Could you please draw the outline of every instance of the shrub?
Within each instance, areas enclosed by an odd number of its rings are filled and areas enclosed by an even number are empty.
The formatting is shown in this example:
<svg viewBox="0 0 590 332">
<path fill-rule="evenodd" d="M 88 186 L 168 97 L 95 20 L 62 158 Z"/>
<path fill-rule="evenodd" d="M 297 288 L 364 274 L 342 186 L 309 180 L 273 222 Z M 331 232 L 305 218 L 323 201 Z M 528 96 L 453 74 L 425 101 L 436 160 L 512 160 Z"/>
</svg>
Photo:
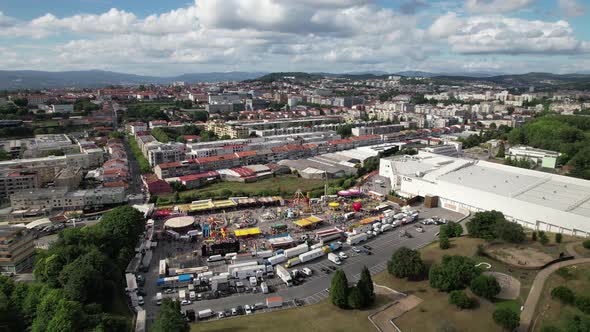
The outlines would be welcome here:
<svg viewBox="0 0 590 332">
<path fill-rule="evenodd" d="M 547 245 L 549 243 L 549 239 L 548 237 L 544 232 L 540 232 L 539 237 L 539 242 L 543 245 Z"/>
<path fill-rule="evenodd" d="M 441 234 L 439 238 L 439 245 L 440 249 L 444 250 L 449 249 L 451 245 L 450 246 L 450 241 L 448 237 L 442 234 Z"/>
<path fill-rule="evenodd" d="M 575 293 L 569 288 L 565 286 L 559 286 L 554 288 L 553 288 L 551 292 L 551 296 L 553 299 L 557 299 L 563 303 L 566 304 L 573 304 L 576 299 Z"/>
<path fill-rule="evenodd" d="M 538 232 L 534 231 L 533 230 L 532 235 L 531 237 L 532 241 L 537 241 L 537 233 Z"/>
<path fill-rule="evenodd" d="M 569 269 L 565 267 L 561 267 L 563 268 L 559 268 L 556 272 L 556 274 L 565 279 L 568 279 L 572 277 L 572 274 L 571 274 Z"/>
<path fill-rule="evenodd" d="M 469 309 L 474 307 L 475 303 L 474 299 L 470 298 L 466 295 L 464 291 L 458 290 L 456 290 L 449 293 L 449 303 L 456 306 L 461 309 Z"/>
<path fill-rule="evenodd" d="M 491 300 L 500 292 L 501 288 L 498 282 L 495 277 L 486 275 L 480 275 L 471 281 L 470 287 L 474 294 Z"/>
<path fill-rule="evenodd" d="M 483 244 L 479 244 L 477 247 L 477 255 L 480 256 L 485 256 L 485 248 Z"/>
<path fill-rule="evenodd" d="M 493 318 L 496 323 L 501 326 L 506 330 L 511 331 L 518 327 L 520 323 L 520 319 L 519 314 L 515 311 L 511 309 L 507 308 L 498 308 L 493 313 Z"/>
<path fill-rule="evenodd" d="M 482 272 L 477 268 L 475 266 L 475 262 L 470 258 L 462 256 L 449 256 L 445 255 L 442 260 L 441 264 L 435 264 L 430 268 L 429 275 L 429 282 L 432 287 L 447 292 L 455 290 L 463 289 L 470 284 L 471 280 L 478 276 Z"/>
<path fill-rule="evenodd" d="M 541 332 L 560 332 L 562 331 L 558 328 L 552 325 L 546 325 L 541 328 Z"/>
<path fill-rule="evenodd" d="M 586 240 L 582 243 L 584 248 L 589 249 L 590 249 L 590 240 Z"/>
<path fill-rule="evenodd" d="M 575 299 L 575 306 L 581 311 L 587 314 L 590 314 L 590 297 L 586 296 L 577 296 Z"/>
<path fill-rule="evenodd" d="M 562 241 L 562 235 L 561 233 L 557 233 L 556 235 L 555 233 L 555 242 L 557 243 L 561 243 Z"/>
<path fill-rule="evenodd" d="M 388 272 L 398 278 L 402 278 L 415 279 L 423 276 L 426 270 L 424 263 L 421 259 L 420 254 L 417 250 L 413 250 L 405 247 L 402 247 L 393 253 L 391 258 L 388 263 Z"/>
</svg>

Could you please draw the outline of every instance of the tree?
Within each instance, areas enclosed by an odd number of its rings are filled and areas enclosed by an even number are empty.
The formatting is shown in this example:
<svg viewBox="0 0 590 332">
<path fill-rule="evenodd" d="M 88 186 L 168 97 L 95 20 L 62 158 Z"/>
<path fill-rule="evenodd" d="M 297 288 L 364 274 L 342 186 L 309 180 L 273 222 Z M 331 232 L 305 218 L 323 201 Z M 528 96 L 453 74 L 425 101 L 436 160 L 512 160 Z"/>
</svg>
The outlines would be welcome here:
<svg viewBox="0 0 590 332">
<path fill-rule="evenodd" d="M 366 299 L 363 298 L 364 296 L 361 289 L 357 286 L 358 287 L 352 287 L 348 293 L 348 304 L 351 308 L 356 309 L 360 309 L 364 307 Z"/>
<path fill-rule="evenodd" d="M 487 299 L 492 300 L 501 290 L 500 285 L 494 276 L 488 275 L 481 275 L 474 278 L 471 282 L 470 287 L 474 294 Z"/>
<path fill-rule="evenodd" d="M 458 290 L 463 289 L 470 284 L 471 280 L 478 276 L 481 272 L 478 268 L 476 268 L 473 260 L 467 257 L 461 256 L 451 256 L 445 255 L 442 260 L 441 264 L 435 264 L 430 268 L 429 279 L 431 287 L 447 292 L 454 290 Z"/>
<path fill-rule="evenodd" d="M 522 226 L 514 222 L 504 221 L 498 221 L 494 227 L 494 232 L 496 237 L 508 242 L 515 243 L 521 243 L 526 239 L 526 235 Z"/>
<path fill-rule="evenodd" d="M 474 307 L 475 303 L 474 299 L 470 298 L 466 295 L 464 291 L 458 290 L 454 290 L 449 293 L 449 303 L 456 306 L 461 309 L 469 309 Z"/>
<path fill-rule="evenodd" d="M 388 272 L 398 278 L 417 279 L 424 275 L 426 269 L 419 252 L 405 247 L 402 247 L 395 252 L 394 252 L 388 263 Z"/>
<path fill-rule="evenodd" d="M 576 298 L 575 293 L 571 289 L 566 286 L 559 286 L 554 288 L 553 288 L 551 292 L 551 297 L 560 301 L 565 304 L 574 304 Z"/>
<path fill-rule="evenodd" d="M 348 281 L 346 275 L 343 270 L 337 270 L 334 275 L 331 282 L 330 293 L 330 298 L 332 303 L 340 308 L 346 308 L 348 304 Z"/>
<path fill-rule="evenodd" d="M 495 229 L 495 225 L 500 221 L 504 221 L 505 219 L 503 213 L 498 211 L 493 210 L 489 211 L 479 212 L 475 213 L 472 219 L 466 223 L 467 229 L 470 236 L 475 237 L 483 238 L 487 240 L 493 240 L 495 237 L 494 231 Z"/>
<path fill-rule="evenodd" d="M 549 239 L 545 232 L 539 232 L 539 242 L 544 245 L 547 245 L 549 243 Z"/>
<path fill-rule="evenodd" d="M 441 233 L 439 236 L 439 248 L 443 250 L 449 249 L 451 245 L 450 242 L 450 241 L 447 235 Z"/>
<path fill-rule="evenodd" d="M 576 296 L 575 300 L 574 302 L 576 307 L 581 311 L 587 314 L 590 314 L 590 297 L 588 296 Z"/>
<path fill-rule="evenodd" d="M 82 308 L 82 306 L 79 302 L 62 299 L 59 303 L 55 313 L 47 327 L 47 332 L 57 332 L 80 331 L 85 324 L 84 314 Z"/>
<path fill-rule="evenodd" d="M 531 240 L 533 241 L 537 241 L 537 232 L 535 231 L 533 231 L 531 236 Z"/>
<path fill-rule="evenodd" d="M 589 249 L 590 249 L 590 240 L 584 240 L 582 244 L 584 248 Z"/>
<path fill-rule="evenodd" d="M 566 320 L 565 327 L 564 331 L 571 332 L 585 332 L 590 331 L 590 319 L 586 317 L 577 315 L 574 316 Z"/>
<path fill-rule="evenodd" d="M 497 158 L 505 158 L 505 146 L 504 144 L 500 144 L 498 150 L 497 154 L 496 155 Z"/>
<path fill-rule="evenodd" d="M 356 288 L 360 291 L 361 309 L 367 307 L 374 302 L 375 298 L 374 287 L 370 272 L 366 266 L 364 266 L 361 275 L 360 279 L 357 283 Z"/>
<path fill-rule="evenodd" d="M 160 310 L 157 316 L 152 329 L 153 332 L 188 332 L 190 329 L 189 325 L 180 313 L 180 303 L 177 301 L 173 302 L 171 299 L 167 298 L 162 301 L 162 305 L 160 306 Z"/>
<path fill-rule="evenodd" d="M 562 234 L 560 233 L 556 233 L 555 236 L 555 242 L 557 243 L 561 243 L 562 241 Z"/>
<path fill-rule="evenodd" d="M 513 310 L 509 308 L 498 308 L 493 313 L 493 318 L 495 322 L 506 330 L 511 331 L 518 327 L 520 324 L 520 318 L 518 313 Z"/>
<path fill-rule="evenodd" d="M 440 226 L 440 234 L 446 234 L 447 237 L 451 238 L 456 237 L 460 237 L 463 233 L 463 228 L 461 224 L 456 222 L 450 221 L 447 224 Z"/>
</svg>

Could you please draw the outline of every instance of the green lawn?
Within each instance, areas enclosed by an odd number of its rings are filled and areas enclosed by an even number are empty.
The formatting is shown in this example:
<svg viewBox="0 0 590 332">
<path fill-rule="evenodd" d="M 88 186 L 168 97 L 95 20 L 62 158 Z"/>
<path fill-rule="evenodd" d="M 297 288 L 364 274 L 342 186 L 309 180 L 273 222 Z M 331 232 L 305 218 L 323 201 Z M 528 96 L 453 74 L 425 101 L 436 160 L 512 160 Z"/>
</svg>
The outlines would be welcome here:
<svg viewBox="0 0 590 332">
<path fill-rule="evenodd" d="M 239 196 L 243 195 L 250 196 L 279 195 L 287 196 L 292 195 L 299 189 L 304 193 L 315 190 L 322 189 L 324 185 L 324 181 L 320 180 L 306 179 L 298 177 L 294 175 L 285 175 L 266 179 L 251 183 L 229 182 L 222 182 L 214 183 L 202 188 L 184 191 L 179 193 L 179 197 L 183 199 L 187 198 L 192 199 L 208 197 Z M 163 199 L 168 200 L 173 199 L 174 194 L 159 195 Z"/>
<path fill-rule="evenodd" d="M 331 304 L 328 299 L 316 304 L 292 309 L 282 310 L 270 313 L 266 313 L 201 323 L 196 323 L 191 325 L 191 331 L 197 332 L 238 332 L 251 331 L 255 332 L 262 331 L 301 332 L 324 331 L 352 332 L 371 331 L 376 330 L 367 318 L 375 309 L 387 303 L 387 299 L 381 296 L 377 296 L 377 300 L 371 309 L 363 310 L 342 310 Z"/>
<path fill-rule="evenodd" d="M 537 306 L 535 320 L 534 331 L 540 331 L 543 326 L 552 325 L 560 327 L 565 331 L 563 324 L 566 319 L 575 315 L 590 317 L 590 315 L 586 315 L 572 305 L 563 305 L 558 301 L 553 300 L 550 295 L 552 289 L 560 285 L 564 285 L 572 289 L 578 295 L 590 296 L 590 264 L 584 264 L 571 266 L 567 268 L 570 273 L 570 278 L 564 278 L 554 273 L 547 279 L 543 288 L 543 293 Z"/>
</svg>

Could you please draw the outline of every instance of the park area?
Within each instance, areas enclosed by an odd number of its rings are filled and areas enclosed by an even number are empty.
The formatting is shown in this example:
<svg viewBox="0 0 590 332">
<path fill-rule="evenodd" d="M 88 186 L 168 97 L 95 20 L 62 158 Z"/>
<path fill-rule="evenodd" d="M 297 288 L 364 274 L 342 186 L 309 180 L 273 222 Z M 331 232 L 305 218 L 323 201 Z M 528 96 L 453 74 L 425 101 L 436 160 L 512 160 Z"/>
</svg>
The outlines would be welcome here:
<svg viewBox="0 0 590 332">
<path fill-rule="evenodd" d="M 292 175 L 285 175 L 266 179 L 251 183 L 229 182 L 220 182 L 211 184 L 201 188 L 179 192 L 179 196 L 180 200 L 185 201 L 213 198 L 225 198 L 233 196 L 268 196 L 279 195 L 288 198 L 300 189 L 304 193 L 323 189 L 325 182 L 321 180 L 310 179 L 306 179 Z M 159 196 L 162 202 L 169 201 L 174 199 L 174 193 Z"/>
<path fill-rule="evenodd" d="M 551 290 L 558 286 L 566 286 L 575 292 L 576 296 L 590 296 L 590 264 L 580 264 L 564 268 L 554 273 L 546 280 L 540 300 L 537 306 L 537 312 L 536 319 L 533 323 L 533 327 L 532 331 L 542 331 L 543 327 L 551 326 L 559 328 L 563 331 L 568 331 L 567 322 L 575 316 L 583 317 L 587 320 L 590 320 L 590 315 L 584 313 L 573 305 L 568 305 L 562 304 L 559 300 L 551 298 Z"/>
<path fill-rule="evenodd" d="M 279 330 L 283 332 L 322 331 L 337 331 L 341 332 L 372 331 L 375 329 L 368 319 L 368 316 L 376 309 L 386 304 L 389 300 L 384 296 L 378 294 L 376 302 L 371 308 L 364 310 L 346 310 L 340 309 L 329 302 L 329 300 L 325 300 L 318 304 L 254 315 L 202 323 L 191 324 L 191 331 L 208 332 L 234 331 L 238 332 L 247 331 L 275 331 Z"/>
</svg>

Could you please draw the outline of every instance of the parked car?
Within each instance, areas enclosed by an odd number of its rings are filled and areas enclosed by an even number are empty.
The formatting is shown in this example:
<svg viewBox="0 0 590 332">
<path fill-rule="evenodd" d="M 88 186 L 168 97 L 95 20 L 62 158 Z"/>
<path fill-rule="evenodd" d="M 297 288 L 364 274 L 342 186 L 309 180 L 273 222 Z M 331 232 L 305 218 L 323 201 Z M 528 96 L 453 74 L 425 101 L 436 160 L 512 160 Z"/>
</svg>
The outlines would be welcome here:
<svg viewBox="0 0 590 332">
<path fill-rule="evenodd" d="M 347 254 L 343 252 L 339 252 L 338 255 L 341 259 L 347 259 L 348 257 L 348 255 Z"/>
<path fill-rule="evenodd" d="M 252 309 L 250 305 L 246 305 L 244 306 L 245 312 L 245 314 L 248 315 L 252 314 L 253 310 L 252 312 Z"/>
<path fill-rule="evenodd" d="M 361 253 L 361 250 L 356 247 L 352 247 L 352 250 L 356 253 Z"/>
<path fill-rule="evenodd" d="M 222 311 L 221 310 L 218 314 L 218 318 L 220 319 L 225 317 L 225 313 Z"/>
<path fill-rule="evenodd" d="M 190 305 L 192 302 L 189 300 L 185 300 L 187 299 L 181 301 L 181 305 Z"/>
<path fill-rule="evenodd" d="M 423 233 L 424 231 L 424 229 L 420 227 L 416 227 L 416 231 L 420 233 Z"/>
<path fill-rule="evenodd" d="M 238 315 L 238 311 L 237 308 L 232 308 L 231 310 L 231 314 L 232 316 L 236 316 Z"/>
<path fill-rule="evenodd" d="M 373 250 L 371 249 L 373 248 L 368 245 L 363 245 L 363 249 L 364 248 L 368 250 Z"/>
<path fill-rule="evenodd" d="M 164 290 L 164 293 L 169 294 L 175 293 L 174 292 L 174 290 L 170 288 L 168 288 Z"/>
<path fill-rule="evenodd" d="M 295 305 L 297 306 L 301 306 L 304 305 L 304 301 L 297 298 L 296 298 L 293 300 Z"/>
<path fill-rule="evenodd" d="M 239 315 L 244 315 L 245 311 L 244 307 L 243 307 L 240 305 L 239 304 L 236 308 L 238 316 Z"/>
</svg>

